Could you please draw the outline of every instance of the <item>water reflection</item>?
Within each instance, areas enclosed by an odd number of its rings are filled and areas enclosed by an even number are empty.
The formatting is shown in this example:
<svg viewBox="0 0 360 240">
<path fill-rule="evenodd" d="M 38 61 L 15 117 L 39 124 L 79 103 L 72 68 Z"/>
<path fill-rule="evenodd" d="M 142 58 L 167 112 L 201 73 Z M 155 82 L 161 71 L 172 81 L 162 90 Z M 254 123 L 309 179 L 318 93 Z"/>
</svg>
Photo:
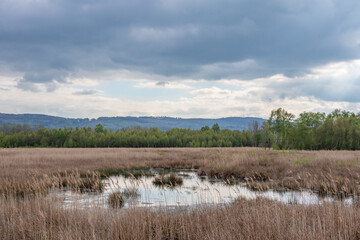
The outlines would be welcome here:
<svg viewBox="0 0 360 240">
<path fill-rule="evenodd" d="M 176 174 L 183 178 L 183 184 L 174 188 L 168 187 L 158 187 L 153 184 L 154 177 L 143 177 L 138 179 L 126 178 L 122 176 L 114 176 L 104 180 L 105 186 L 104 192 L 100 194 L 92 193 L 81 194 L 68 191 L 59 191 L 50 193 L 49 197 L 55 197 L 61 199 L 65 207 L 71 207 L 72 205 L 89 206 L 99 205 L 104 207 L 108 207 L 107 200 L 110 194 L 117 191 L 122 192 L 126 190 L 136 190 L 139 196 L 134 198 L 131 197 L 126 200 L 125 209 L 131 206 L 142 207 L 165 207 L 207 205 L 233 202 L 236 198 L 241 197 L 248 199 L 253 199 L 257 197 L 262 197 L 288 204 L 319 204 L 334 201 L 331 197 L 321 198 L 316 194 L 306 191 L 299 192 L 295 191 L 278 192 L 271 190 L 263 192 L 257 192 L 249 189 L 242 185 L 229 185 L 221 181 L 210 182 L 207 178 L 199 177 L 194 171 L 181 171 Z M 346 204 L 352 204 L 352 198 L 342 201 Z"/>
</svg>

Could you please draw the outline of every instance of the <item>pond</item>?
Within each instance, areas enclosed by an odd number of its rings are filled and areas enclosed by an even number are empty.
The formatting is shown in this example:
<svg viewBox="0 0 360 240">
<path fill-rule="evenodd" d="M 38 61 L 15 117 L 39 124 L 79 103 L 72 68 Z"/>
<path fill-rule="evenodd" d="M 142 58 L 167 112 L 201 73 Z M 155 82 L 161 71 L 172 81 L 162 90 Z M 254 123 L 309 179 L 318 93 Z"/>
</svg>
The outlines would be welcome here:
<svg viewBox="0 0 360 240">
<path fill-rule="evenodd" d="M 270 190 L 262 192 L 253 191 L 241 184 L 234 185 L 230 185 L 220 180 L 215 181 L 204 177 L 199 177 L 195 171 L 191 170 L 181 170 L 175 174 L 183 179 L 182 185 L 174 187 L 164 186 L 157 186 L 153 184 L 155 177 L 127 178 L 120 176 L 113 176 L 104 180 L 105 188 L 102 193 L 78 193 L 65 190 L 53 191 L 47 196 L 60 200 L 64 207 L 78 206 L 87 207 L 96 205 L 108 207 L 108 198 L 112 193 L 128 191 L 137 193 L 135 197 L 127 197 L 124 208 L 135 207 L 173 207 L 188 206 L 209 205 L 230 203 L 240 197 L 247 199 L 254 199 L 258 197 L 262 197 L 281 202 L 285 204 L 320 204 L 335 201 L 332 197 L 321 198 L 316 194 L 309 191 L 282 191 L 282 192 Z M 352 198 L 343 200 L 344 204 L 352 204 Z"/>
</svg>

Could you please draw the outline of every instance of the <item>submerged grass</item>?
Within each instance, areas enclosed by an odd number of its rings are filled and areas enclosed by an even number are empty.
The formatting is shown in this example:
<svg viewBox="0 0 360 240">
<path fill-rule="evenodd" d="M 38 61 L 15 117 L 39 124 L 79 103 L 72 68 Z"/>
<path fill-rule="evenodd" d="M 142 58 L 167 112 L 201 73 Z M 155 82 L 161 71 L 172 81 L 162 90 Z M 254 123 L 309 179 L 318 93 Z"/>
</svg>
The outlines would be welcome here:
<svg viewBox="0 0 360 240">
<path fill-rule="evenodd" d="M 98 172 L 89 172 L 81 174 L 77 171 L 73 171 L 68 173 L 67 172 L 58 174 L 59 187 L 62 188 L 67 188 L 71 190 L 78 191 L 82 193 L 87 192 L 102 192 L 104 189 L 104 185 Z M 56 179 L 56 175 L 52 177 Z"/>
<path fill-rule="evenodd" d="M 154 178 L 156 179 L 153 180 L 153 184 L 157 186 L 165 186 L 174 187 L 179 186 L 183 184 L 183 179 L 175 174 L 176 173 L 171 173 L 168 175 L 160 175 Z"/>
</svg>

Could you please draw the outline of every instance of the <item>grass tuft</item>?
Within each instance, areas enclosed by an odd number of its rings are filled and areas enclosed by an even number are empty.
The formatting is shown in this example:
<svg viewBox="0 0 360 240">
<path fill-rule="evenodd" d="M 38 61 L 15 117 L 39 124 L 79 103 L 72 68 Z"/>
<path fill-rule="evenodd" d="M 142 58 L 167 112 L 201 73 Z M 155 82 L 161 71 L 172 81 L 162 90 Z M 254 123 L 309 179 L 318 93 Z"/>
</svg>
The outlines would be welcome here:
<svg viewBox="0 0 360 240">
<path fill-rule="evenodd" d="M 168 175 L 160 175 L 156 177 L 155 178 L 153 182 L 154 185 L 159 186 L 168 186 L 173 187 L 178 186 L 183 184 L 183 179 L 180 177 L 176 176 L 176 174 L 174 173 L 172 173 Z"/>
<path fill-rule="evenodd" d="M 112 208 L 122 208 L 124 206 L 125 202 L 123 195 L 119 192 L 115 192 L 113 193 L 109 196 L 108 202 L 109 204 Z"/>
</svg>

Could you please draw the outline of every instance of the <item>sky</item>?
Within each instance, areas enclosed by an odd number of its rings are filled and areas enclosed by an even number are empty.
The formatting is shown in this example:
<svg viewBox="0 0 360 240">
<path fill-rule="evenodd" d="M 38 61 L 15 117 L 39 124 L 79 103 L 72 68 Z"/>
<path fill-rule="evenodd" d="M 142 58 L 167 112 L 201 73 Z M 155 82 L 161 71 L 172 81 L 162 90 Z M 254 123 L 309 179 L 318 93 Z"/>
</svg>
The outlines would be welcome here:
<svg viewBox="0 0 360 240">
<path fill-rule="evenodd" d="M 360 0 L 354 0 L 137 0 L 0 0 L 0 113 L 36 113 L 67 117 L 96 118 L 102 116 L 164 116 L 188 118 L 217 118 L 235 116 L 268 118 L 272 110 L 281 107 L 296 115 L 304 111 L 323 112 L 328 113 L 338 108 L 356 113 L 360 112 Z"/>
</svg>

